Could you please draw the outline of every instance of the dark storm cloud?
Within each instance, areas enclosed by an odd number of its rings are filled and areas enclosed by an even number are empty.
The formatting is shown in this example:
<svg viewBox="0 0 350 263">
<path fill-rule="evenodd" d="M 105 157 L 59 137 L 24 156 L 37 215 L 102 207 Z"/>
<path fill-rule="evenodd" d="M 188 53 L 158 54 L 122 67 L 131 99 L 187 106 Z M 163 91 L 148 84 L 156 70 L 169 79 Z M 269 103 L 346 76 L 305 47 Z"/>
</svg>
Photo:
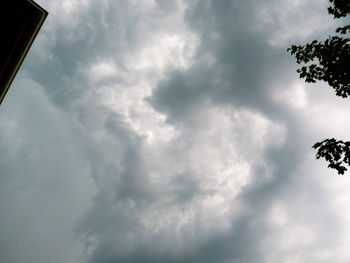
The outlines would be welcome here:
<svg viewBox="0 0 350 263">
<path fill-rule="evenodd" d="M 189 6 L 186 13 L 188 23 L 191 27 L 200 37 L 201 43 L 197 51 L 195 65 L 188 71 L 176 71 L 167 75 L 163 82 L 159 84 L 150 101 L 156 108 L 169 113 L 171 118 L 186 113 L 186 109 L 194 102 L 204 97 L 208 97 L 216 103 L 220 104 L 227 103 L 252 108 L 265 113 L 272 117 L 281 117 L 285 108 L 273 101 L 272 93 L 287 89 L 289 85 L 296 82 L 294 62 L 286 51 L 286 46 L 273 46 L 269 43 L 271 36 L 270 32 L 277 31 L 279 24 L 273 24 L 259 29 L 259 24 L 264 22 L 257 19 L 258 11 L 263 8 L 272 9 L 277 3 L 270 1 L 212 1 L 188 1 Z M 300 9 L 292 10 L 295 14 L 300 12 L 299 16 L 304 16 Z"/>
</svg>

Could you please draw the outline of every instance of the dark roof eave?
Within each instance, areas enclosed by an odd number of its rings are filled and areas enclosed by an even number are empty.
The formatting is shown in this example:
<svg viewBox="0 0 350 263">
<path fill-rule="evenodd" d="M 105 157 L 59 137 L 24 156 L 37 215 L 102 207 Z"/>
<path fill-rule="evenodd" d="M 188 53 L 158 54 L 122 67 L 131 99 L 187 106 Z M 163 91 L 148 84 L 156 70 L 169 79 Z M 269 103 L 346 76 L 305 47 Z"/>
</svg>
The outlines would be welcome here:
<svg viewBox="0 0 350 263">
<path fill-rule="evenodd" d="M 18 12 L 11 16 L 7 16 L 10 20 L 3 23 L 0 34 L 3 34 L 2 41 L 6 41 L 9 43 L 3 43 L 4 49 L 0 51 L 1 52 L 0 79 L 0 104 L 1 104 L 23 61 L 48 14 L 48 12 L 31 0 L 23 0 L 19 1 L 9 0 L 13 2 L 1 1 L 0 8 L 6 12 Z"/>
</svg>

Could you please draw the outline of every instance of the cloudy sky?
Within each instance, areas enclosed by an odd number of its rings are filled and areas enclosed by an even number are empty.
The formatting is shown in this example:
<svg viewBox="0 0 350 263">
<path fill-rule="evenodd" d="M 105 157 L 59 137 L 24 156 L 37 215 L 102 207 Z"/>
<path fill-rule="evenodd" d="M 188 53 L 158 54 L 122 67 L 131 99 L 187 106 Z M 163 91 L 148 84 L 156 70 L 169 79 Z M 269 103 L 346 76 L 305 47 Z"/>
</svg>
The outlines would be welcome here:
<svg viewBox="0 0 350 263">
<path fill-rule="evenodd" d="M 49 263 L 119 263 L 176 262 L 197 263 L 350 262 L 350 190 L 350 175 L 340 176 L 326 168 L 326 163 L 314 159 L 313 143 L 328 137 L 349 139 L 349 101 L 337 98 L 327 86 L 321 83 L 307 85 L 297 77 L 295 60 L 285 51 L 289 45 L 327 37 L 338 24 L 326 12 L 327 0 L 37 0 L 48 11 L 49 15 L 0 109 L 0 257 L 2 262 Z"/>
</svg>

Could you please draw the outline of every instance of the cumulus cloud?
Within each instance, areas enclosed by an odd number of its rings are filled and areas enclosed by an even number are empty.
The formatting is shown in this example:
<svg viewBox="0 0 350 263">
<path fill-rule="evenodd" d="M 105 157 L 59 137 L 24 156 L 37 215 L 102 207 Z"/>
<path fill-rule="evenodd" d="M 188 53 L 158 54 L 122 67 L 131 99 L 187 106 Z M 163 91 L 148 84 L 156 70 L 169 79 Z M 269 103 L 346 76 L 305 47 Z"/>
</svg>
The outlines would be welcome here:
<svg viewBox="0 0 350 263">
<path fill-rule="evenodd" d="M 45 262 L 91 262 L 96 263 L 131 262 L 348 262 L 350 255 L 346 250 L 349 216 L 343 210 L 349 197 L 344 185 L 349 179 L 330 177 L 322 163 L 314 162 L 310 145 L 327 134 L 346 136 L 346 131 L 340 129 L 349 105 L 339 103 L 322 84 L 310 88 L 297 78 L 294 62 L 286 52 L 286 47 L 292 43 L 324 36 L 334 23 L 326 14 L 327 1 L 283 1 L 197 0 L 88 1 L 76 0 L 64 1 L 44 0 L 40 2 L 50 13 L 0 112 L 1 146 L 0 208 L 4 216 L 0 220 L 0 252 L 8 261 Z M 328 111 L 325 102 L 333 107 Z"/>
</svg>

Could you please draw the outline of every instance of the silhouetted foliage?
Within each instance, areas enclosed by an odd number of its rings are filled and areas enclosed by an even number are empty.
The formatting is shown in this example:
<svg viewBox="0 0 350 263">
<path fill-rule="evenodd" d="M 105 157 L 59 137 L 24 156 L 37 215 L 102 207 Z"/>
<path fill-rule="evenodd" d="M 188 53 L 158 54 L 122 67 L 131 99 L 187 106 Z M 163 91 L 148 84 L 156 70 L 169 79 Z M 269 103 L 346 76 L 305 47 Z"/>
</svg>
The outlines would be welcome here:
<svg viewBox="0 0 350 263">
<path fill-rule="evenodd" d="M 348 0 L 330 0 L 331 5 L 328 9 L 329 14 L 331 14 L 335 17 L 333 18 L 340 18 L 349 15 L 350 11 L 350 1 Z"/>
<path fill-rule="evenodd" d="M 313 147 L 315 149 L 319 148 L 318 149 L 316 156 L 317 160 L 318 159 L 322 157 L 326 159 L 325 160 L 329 162 L 328 168 L 329 167 L 337 170 L 339 174 L 344 174 L 344 172 L 348 169 L 342 164 L 345 164 L 350 165 L 350 142 L 345 142 L 332 138 L 330 139 L 326 139 L 321 142 L 316 143 Z"/>
<path fill-rule="evenodd" d="M 315 83 L 317 80 L 326 82 L 331 87 L 335 90 L 336 95 L 345 98 L 350 95 L 350 39 L 347 37 L 350 32 L 350 24 L 337 28 L 335 31 L 336 35 L 330 37 L 324 41 L 319 41 L 315 40 L 305 45 L 292 45 L 287 51 L 294 55 L 297 63 L 302 66 L 297 70 L 300 77 L 309 83 Z M 350 150 L 349 152 L 350 142 L 344 142 L 333 138 L 331 139 L 326 139 L 321 142 L 316 143 L 313 148 L 318 150 L 316 155 L 316 159 L 323 158 L 329 163 L 328 167 L 332 168 L 337 170 L 338 174 L 343 174 L 347 169 L 343 164 L 350 166 Z M 328 13 L 334 16 L 335 19 L 350 16 L 350 0 L 330 0 L 331 5 L 328 9 Z"/>
</svg>

